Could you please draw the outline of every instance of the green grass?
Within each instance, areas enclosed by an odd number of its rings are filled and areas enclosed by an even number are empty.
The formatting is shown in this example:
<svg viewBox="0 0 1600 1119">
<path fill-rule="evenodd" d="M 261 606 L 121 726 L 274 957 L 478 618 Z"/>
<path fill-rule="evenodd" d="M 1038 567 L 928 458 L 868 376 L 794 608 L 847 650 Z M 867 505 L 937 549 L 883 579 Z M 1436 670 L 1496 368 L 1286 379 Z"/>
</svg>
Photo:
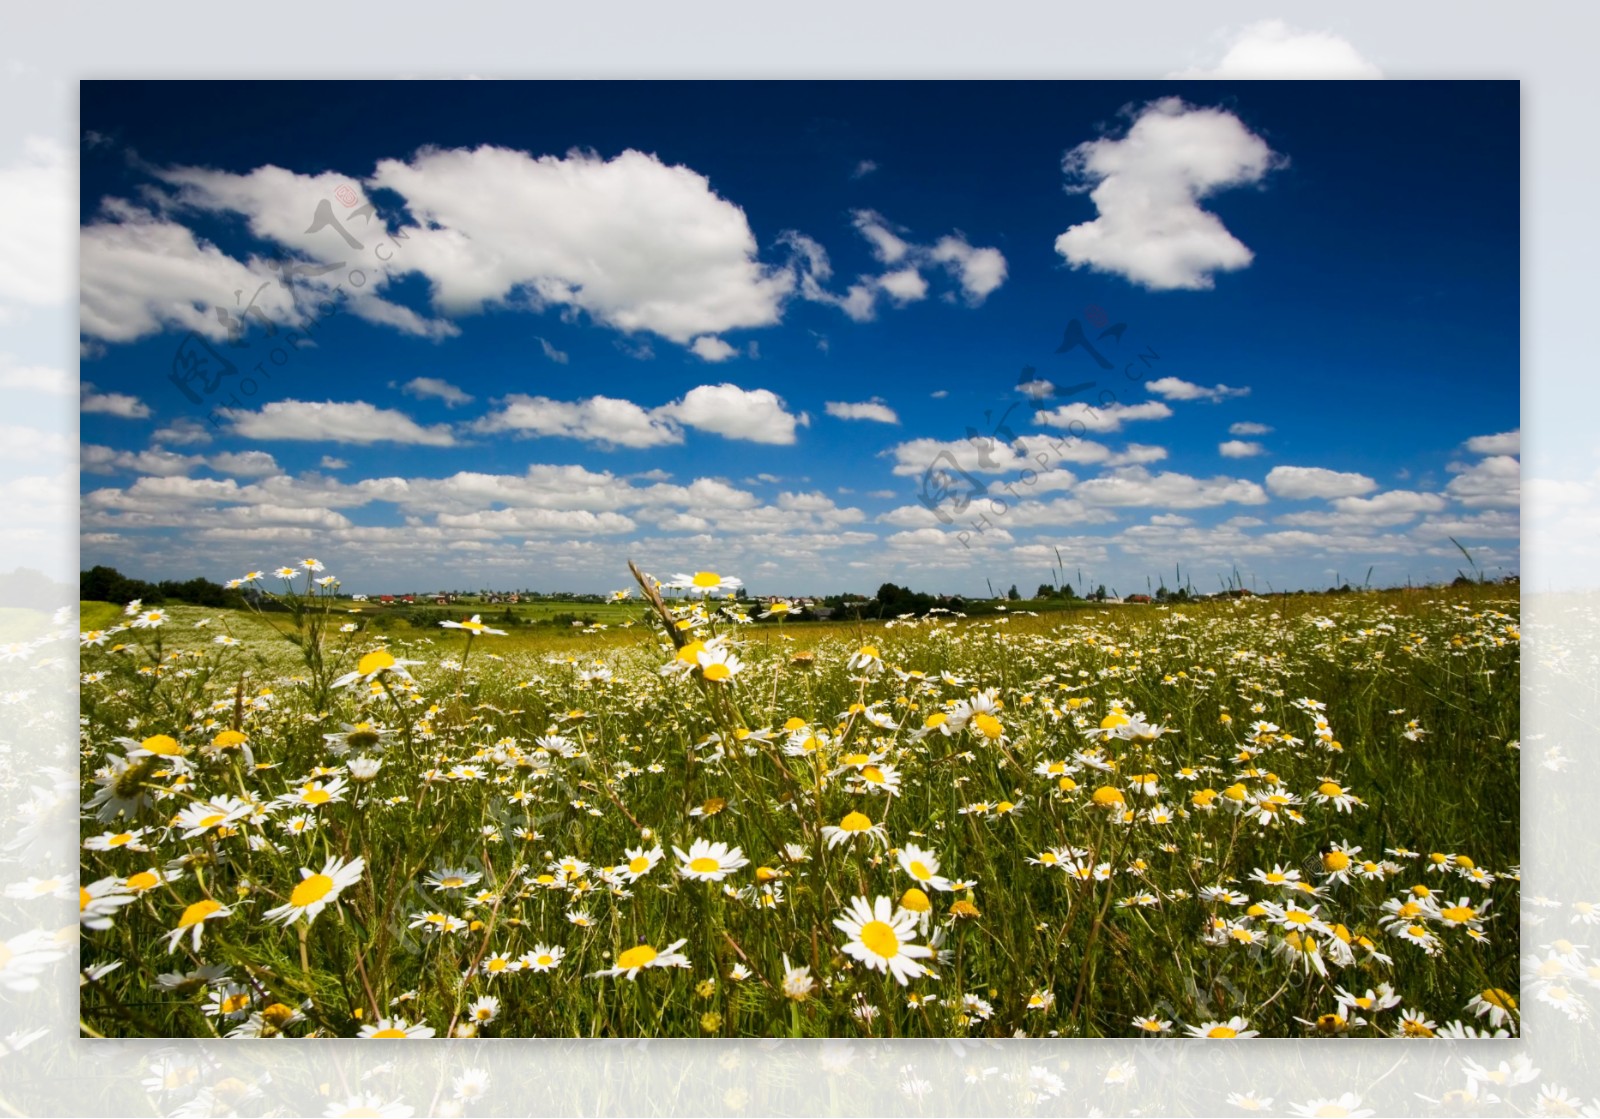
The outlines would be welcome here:
<svg viewBox="0 0 1600 1119">
<path fill-rule="evenodd" d="M 204 1013 L 205 992 L 162 989 L 155 977 L 209 963 L 225 967 L 246 1009 L 309 1004 L 288 1034 L 347 1035 L 392 1014 L 445 1034 L 485 994 L 501 1001 L 482 1034 L 523 1035 L 1130 1035 L 1143 1014 L 1184 1028 L 1241 1015 L 1266 1036 L 1310 1035 L 1342 986 L 1357 995 L 1390 982 L 1404 1002 L 1346 1025 L 1354 1035 L 1394 1034 L 1407 1008 L 1436 1021 L 1474 1020 L 1467 1001 L 1487 987 L 1518 990 L 1518 603 L 1496 587 L 1152 606 L 1112 606 L 996 618 L 755 627 L 716 621 L 743 665 L 730 684 L 659 671 L 674 658 L 659 626 L 581 633 L 534 625 L 472 640 L 450 629 L 338 632 L 348 612 L 257 615 L 174 606 L 162 628 L 123 631 L 84 651 L 85 802 L 99 790 L 93 774 L 127 750 L 118 737 L 174 736 L 194 772 L 179 780 L 157 758 L 116 782 L 138 805 L 135 820 L 84 818 L 84 839 L 141 825 L 150 851 L 85 851 L 84 883 L 175 864 L 180 875 L 114 912 L 111 928 L 85 933 L 83 964 L 123 962 L 82 996 L 86 1025 L 106 1035 L 226 1033 L 240 1024 Z M 850 958 L 835 922 L 854 898 L 902 900 L 912 881 L 894 852 L 912 843 L 933 854 L 955 890 L 926 889 L 932 912 L 912 918 L 914 943 L 940 951 L 906 987 Z M 263 918 L 330 857 L 364 860 L 362 877 L 308 925 L 284 927 Z M 1283 924 L 1201 892 L 1222 885 L 1269 905 L 1318 906 L 1313 932 L 1327 975 L 1286 950 Z M 720 883 L 681 878 L 673 851 L 701 838 L 739 848 L 749 861 Z M 171 822 L 187 805 L 229 795 L 274 808 L 186 840 Z M 642 942 L 660 951 L 679 939 L 690 966 L 592 978 Z M 416 678 L 329 687 L 384 641 Z M 210 896 L 234 910 L 170 956 L 165 938 L 189 905 Z M 482 973 L 483 961 L 546 944 L 566 951 L 554 972 Z M 1408 919 L 1438 941 L 1432 955 L 1386 928 L 1384 902 L 1417 901 L 1414 885 L 1432 893 Z M 1000 706 L 953 735 L 924 730 L 928 718 L 989 694 Z M 1334 843 L 1380 865 L 1375 877 L 1332 882 L 1322 854 Z M 1093 737 L 1117 707 L 1164 728 L 1149 741 Z M 319 807 L 283 806 L 319 775 L 345 780 L 342 796 Z M 322 736 L 365 720 L 385 734 L 342 757 Z M 1237 785 L 1250 805 L 1281 789 L 1291 797 L 1265 828 L 1228 797 Z M 825 835 L 854 811 L 884 830 L 830 848 Z M 665 856 L 635 883 L 606 870 L 659 843 Z M 1253 880 L 1277 866 L 1322 890 L 1316 897 Z M 818 984 L 803 1002 L 784 997 L 784 958 Z M 426 881 L 449 867 L 481 876 L 470 892 L 441 889 Z M 887 798 L 862 776 L 865 765 L 898 770 L 899 795 Z M 1027 861 L 1053 848 L 1085 865 L 1085 878 Z M 1327 780 L 1361 798 L 1348 813 L 1313 798 Z M 354 782 L 342 766 L 361 752 L 383 761 L 371 783 Z M 430 934 L 411 925 L 429 912 L 461 920 L 461 931 Z M 1464 896 L 1486 940 L 1441 915 Z M 863 676 L 845 662 L 870 643 L 885 667 Z M 212 741 L 233 727 L 246 733 L 253 761 Z M 1320 702 L 1336 749 L 1323 743 L 1304 698 Z M 1217 918 L 1248 934 L 1206 937 Z M 551 868 L 566 857 L 589 865 L 565 877 Z M 318 826 L 296 835 L 284 826 L 302 814 Z M 1471 860 L 1433 870 L 1432 852 Z M 1151 797 L 1133 777 L 1151 772 L 1160 789 Z M 1116 790 L 1120 805 L 1096 805 L 1099 788 Z"/>
</svg>

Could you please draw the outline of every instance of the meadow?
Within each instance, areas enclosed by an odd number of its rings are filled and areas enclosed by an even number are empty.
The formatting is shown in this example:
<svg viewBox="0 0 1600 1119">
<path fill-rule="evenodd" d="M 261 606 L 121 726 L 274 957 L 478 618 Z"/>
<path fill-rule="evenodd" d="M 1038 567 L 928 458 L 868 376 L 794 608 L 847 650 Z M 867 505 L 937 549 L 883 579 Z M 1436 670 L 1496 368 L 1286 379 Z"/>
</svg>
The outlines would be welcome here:
<svg viewBox="0 0 1600 1119">
<path fill-rule="evenodd" d="M 81 639 L 83 1032 L 97 1036 L 1273 1036 L 1472 1036 L 1518 1031 L 1519 607 L 1514 587 L 1486 585 L 1081 609 L 800 626 L 753 619 L 718 593 L 733 583 L 701 572 L 670 602 L 642 577 L 618 625 L 510 628 L 457 613 L 434 631 L 379 626 L 319 585 L 320 564 L 259 580 L 287 609 L 270 613 L 86 605 Z"/>
</svg>

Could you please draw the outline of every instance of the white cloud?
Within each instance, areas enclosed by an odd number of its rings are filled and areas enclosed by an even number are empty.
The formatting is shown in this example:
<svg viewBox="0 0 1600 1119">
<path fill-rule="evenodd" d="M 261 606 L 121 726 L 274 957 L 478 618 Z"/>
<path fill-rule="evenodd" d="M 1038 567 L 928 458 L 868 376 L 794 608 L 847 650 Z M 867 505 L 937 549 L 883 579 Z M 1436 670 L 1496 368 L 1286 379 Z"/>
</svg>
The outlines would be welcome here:
<svg viewBox="0 0 1600 1119">
<path fill-rule="evenodd" d="M 1314 467 L 1279 466 L 1273 468 L 1266 477 L 1266 487 L 1275 496 L 1292 500 L 1319 498 L 1330 499 L 1358 496 L 1369 493 L 1378 487 L 1373 479 L 1358 473 L 1349 473 Z"/>
<path fill-rule="evenodd" d="M 943 264 L 958 278 L 969 302 L 975 306 L 1005 282 L 1008 270 L 1004 256 L 995 248 L 974 248 L 959 234 L 943 237 L 933 248 L 929 256 L 933 261 Z"/>
<path fill-rule="evenodd" d="M 80 401 L 80 412 L 87 414 L 91 413 L 111 415 L 129 419 L 142 419 L 151 416 L 151 409 L 135 396 L 121 393 L 101 393 L 94 391 L 94 385 L 84 381 Z"/>
<path fill-rule="evenodd" d="M 699 336 L 777 323 L 796 278 L 790 270 L 766 266 L 757 259 L 757 243 L 741 208 L 715 193 L 705 176 L 685 166 L 669 166 L 654 156 L 629 149 L 609 160 L 575 150 L 565 157 L 541 156 L 486 145 L 475 149 L 423 149 L 408 162 L 391 159 L 378 162 L 370 185 L 397 191 L 419 224 L 406 229 L 407 240 L 390 267 L 420 272 L 431 281 L 434 306 L 453 315 L 524 297 L 536 306 L 570 306 L 626 333 L 648 331 L 684 345 Z"/>
<path fill-rule="evenodd" d="M 1182 70 L 1168 76 L 1175 78 L 1272 79 L 1374 79 L 1383 76 L 1379 67 L 1363 58 L 1353 45 L 1343 38 L 1328 31 L 1299 31 L 1276 19 L 1252 23 L 1237 33 L 1221 60 L 1213 67 Z"/>
<path fill-rule="evenodd" d="M 1147 383 L 1147 390 L 1168 400 L 1181 401 L 1207 400 L 1216 404 L 1225 399 L 1246 396 L 1251 390 L 1247 387 L 1231 387 L 1220 383 L 1210 388 L 1189 382 L 1170 375 Z"/>
<path fill-rule="evenodd" d="M 877 280 L 878 287 L 889 295 L 898 307 L 926 298 L 928 290 L 928 283 L 914 267 L 882 274 Z"/>
<path fill-rule="evenodd" d="M 203 444 L 210 442 L 212 437 L 205 424 L 193 418 L 185 417 L 174 420 L 167 426 L 154 431 L 152 438 L 155 443 L 182 445 Z"/>
<path fill-rule="evenodd" d="M 803 412 L 797 416 L 788 412 L 779 396 L 766 389 L 746 390 L 725 382 L 719 385 L 701 385 L 689 391 L 683 399 L 655 410 L 655 414 L 701 430 L 709 431 L 730 438 L 769 444 L 793 444 L 796 440 L 795 428 L 809 425 L 809 417 Z"/>
<path fill-rule="evenodd" d="M 897 263 L 906 257 L 910 251 L 911 246 L 895 232 L 881 215 L 871 210 L 856 210 L 852 216 L 854 226 L 871 245 L 874 257 L 881 263 L 888 265 Z"/>
<path fill-rule="evenodd" d="M 367 402 L 322 402 L 287 400 L 266 403 L 259 412 L 223 408 L 220 413 L 231 422 L 233 433 L 242 437 L 261 440 L 327 441 L 357 444 L 388 442 L 417 445 L 450 446 L 456 442 L 447 425 L 422 426 L 401 412 L 379 408 Z"/>
<path fill-rule="evenodd" d="M 868 159 L 863 159 L 858 162 L 852 172 L 851 179 L 861 179 L 873 173 L 878 169 L 878 165 L 875 161 Z"/>
<path fill-rule="evenodd" d="M 1096 505 L 1145 507 L 1158 506 L 1174 509 L 1192 509 L 1229 503 L 1262 504 L 1268 500 L 1266 493 L 1255 482 L 1223 476 L 1201 479 L 1174 472 L 1164 472 L 1153 475 L 1142 467 L 1133 466 L 1114 470 L 1106 475 L 1080 483 L 1073 492 L 1083 502 Z"/>
<path fill-rule="evenodd" d="M 269 476 L 281 474 L 280 467 L 270 453 L 257 450 L 250 450 L 241 452 L 223 452 L 208 457 L 205 461 L 207 466 L 220 473 L 241 476 Z"/>
<path fill-rule="evenodd" d="M 943 399 L 949 396 L 949 390 L 941 389 L 930 392 L 930 397 L 933 399 Z"/>
<path fill-rule="evenodd" d="M 1445 509 L 1448 503 L 1442 495 L 1412 491 L 1396 490 L 1377 494 L 1371 497 L 1344 497 L 1331 501 L 1332 511 L 1309 511 L 1287 515 L 1279 519 L 1282 523 L 1296 526 L 1359 529 L 1393 526 L 1410 522 L 1420 514 L 1435 513 Z"/>
<path fill-rule="evenodd" d="M 1520 455 L 1520 429 L 1513 431 L 1490 435 L 1476 436 L 1469 439 L 1464 444 L 1467 450 L 1473 453 L 1483 455 Z"/>
<path fill-rule="evenodd" d="M 682 433 L 676 426 L 628 400 L 597 396 L 574 402 L 557 401 L 543 396 L 512 394 L 504 399 L 502 409 L 475 421 L 474 431 L 489 433 L 509 431 L 524 435 L 566 437 L 613 446 L 639 448 L 682 443 Z"/>
<path fill-rule="evenodd" d="M 442 379 L 430 377 L 416 377 L 401 386 L 401 391 L 418 399 L 435 398 L 442 400 L 450 408 L 469 403 L 476 398 L 449 382 Z"/>
<path fill-rule="evenodd" d="M 126 342 L 167 329 L 196 332 L 215 342 L 228 337 L 228 327 L 211 309 L 241 309 L 234 292 L 256 293 L 253 306 L 274 323 L 294 327 L 303 321 L 287 290 L 276 282 L 276 275 L 260 260 L 241 263 L 211 244 L 197 240 L 190 229 L 114 199 L 106 204 L 107 218 L 83 227 L 80 232 L 80 328 L 85 335 L 106 341 Z"/>
<path fill-rule="evenodd" d="M 541 349 L 545 357 L 555 363 L 564 365 L 569 363 L 569 355 L 565 352 L 558 349 L 549 341 L 542 337 L 535 337 L 540 344 Z"/>
<path fill-rule="evenodd" d="M 68 166 L 65 150 L 57 140 L 36 136 L 25 139 L 19 159 L 0 169 L 0 299 L 40 307 L 67 303 L 72 297 L 71 201 L 76 195 L 75 173 Z"/>
<path fill-rule="evenodd" d="M 1110 433 L 1120 431 L 1125 422 L 1166 419 L 1173 414 L 1171 408 L 1159 401 L 1148 401 L 1132 405 L 1116 403 L 1097 408 L 1082 402 L 1070 403 L 1049 411 L 1036 412 L 1034 422 L 1041 425 L 1078 432 Z"/>
<path fill-rule="evenodd" d="M 1265 453 L 1265 449 L 1260 443 L 1236 439 L 1222 442 L 1218 447 L 1219 455 L 1230 458 L 1239 458 L 1252 457 Z"/>
<path fill-rule="evenodd" d="M 707 362 L 716 363 L 736 356 L 738 352 L 735 348 L 720 338 L 710 335 L 706 335 L 694 339 L 690 348 L 692 352 Z"/>
<path fill-rule="evenodd" d="M 1195 108 L 1171 97 L 1148 104 L 1121 139 L 1103 138 L 1082 143 L 1068 153 L 1063 165 L 1073 189 L 1088 190 L 1099 214 L 1095 220 L 1073 226 L 1056 239 L 1055 249 L 1074 266 L 1117 274 L 1151 290 L 1212 288 L 1214 272 L 1246 268 L 1254 254 L 1197 202 L 1218 190 L 1257 182 L 1284 161 L 1230 113 L 1219 109 Z"/>
<path fill-rule="evenodd" d="M 856 210 L 852 216 L 853 225 L 869 242 L 874 259 L 886 269 L 879 275 L 859 275 L 841 296 L 825 287 L 833 272 L 826 251 L 814 240 L 799 233 L 786 233 L 782 239 L 794 255 L 801 297 L 838 307 L 853 321 L 866 322 L 875 319 L 880 295 L 886 295 L 898 307 L 926 298 L 931 288 L 923 271 L 940 267 L 959 283 L 965 303 L 975 307 L 1004 282 L 1007 272 L 1006 261 L 998 249 L 973 247 L 959 232 L 947 235 L 931 246 L 911 242 L 901 235 L 904 231 L 873 210 Z M 956 298 L 947 292 L 946 300 Z"/>
<path fill-rule="evenodd" d="M 68 375 L 63 369 L 52 366 L 20 364 L 12 354 L 0 352 L 0 389 L 11 391 L 31 391 L 60 396 L 71 396 L 78 388 L 77 378 Z"/>
<path fill-rule="evenodd" d="M 349 461 L 329 455 L 326 455 L 321 458 L 319 465 L 324 469 L 331 470 L 341 470 L 349 467 Z"/>
<path fill-rule="evenodd" d="M 598 396 L 570 402 L 516 393 L 501 400 L 502 409 L 478 419 L 471 428 L 481 433 L 514 432 L 526 435 L 568 437 L 605 445 L 639 448 L 682 443 L 684 425 L 739 440 L 772 444 L 793 444 L 796 427 L 810 424 L 807 414 L 789 414 L 780 398 L 767 389 L 748 390 L 727 384 L 697 386 L 679 400 L 649 410 L 629 400 Z"/>
<path fill-rule="evenodd" d="M 1229 433 L 1236 436 L 1257 436 L 1269 434 L 1275 429 L 1267 425 L 1255 422 L 1242 421 L 1230 424 Z"/>
<path fill-rule="evenodd" d="M 827 414 L 837 418 L 849 420 L 867 420 L 890 424 L 899 424 L 899 419 L 896 413 L 882 401 L 876 398 L 870 401 L 858 403 L 834 402 L 827 402 L 825 408 Z"/>
<path fill-rule="evenodd" d="M 1487 457 L 1459 472 L 1446 487 L 1446 493 L 1468 506 L 1514 508 L 1520 504 L 1520 484 L 1521 466 L 1516 458 L 1503 454 Z"/>
</svg>

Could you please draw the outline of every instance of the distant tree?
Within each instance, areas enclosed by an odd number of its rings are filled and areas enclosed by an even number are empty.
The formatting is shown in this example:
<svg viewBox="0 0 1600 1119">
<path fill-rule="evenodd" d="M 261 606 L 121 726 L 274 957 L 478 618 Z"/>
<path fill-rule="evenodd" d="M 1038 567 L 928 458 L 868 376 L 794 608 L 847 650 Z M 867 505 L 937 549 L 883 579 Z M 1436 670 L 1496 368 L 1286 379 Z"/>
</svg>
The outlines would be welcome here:
<svg viewBox="0 0 1600 1119">
<path fill-rule="evenodd" d="M 1017 586 L 1014 583 L 1010 588 L 1007 594 L 1007 598 L 1012 601 L 1020 601 L 1021 597 Z"/>
<path fill-rule="evenodd" d="M 1091 597 L 1096 600 L 1103 602 L 1108 598 L 1107 588 L 1104 584 L 1100 584 L 1094 593 Z"/>
<path fill-rule="evenodd" d="M 1057 591 L 1048 584 L 1041 583 L 1035 595 L 1035 599 L 1050 599 L 1057 596 Z"/>
<path fill-rule="evenodd" d="M 1076 600 L 1078 596 L 1071 584 L 1067 583 L 1062 588 L 1060 597 L 1066 600 Z"/>
</svg>

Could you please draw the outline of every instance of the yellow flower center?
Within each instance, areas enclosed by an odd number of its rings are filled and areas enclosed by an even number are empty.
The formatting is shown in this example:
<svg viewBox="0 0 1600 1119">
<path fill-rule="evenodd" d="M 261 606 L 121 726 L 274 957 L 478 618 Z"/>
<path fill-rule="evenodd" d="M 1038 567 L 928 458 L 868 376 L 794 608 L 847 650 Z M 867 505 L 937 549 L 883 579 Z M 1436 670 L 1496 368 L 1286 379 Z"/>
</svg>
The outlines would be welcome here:
<svg viewBox="0 0 1600 1119">
<path fill-rule="evenodd" d="M 1211 1028 L 1207 1033 L 1207 1038 L 1235 1038 L 1237 1035 L 1237 1031 L 1231 1027 L 1219 1025 Z"/>
<path fill-rule="evenodd" d="M 931 911 L 931 902 L 927 895 L 918 888 L 913 887 L 906 890 L 900 900 L 900 905 L 907 910 L 920 913 Z"/>
<path fill-rule="evenodd" d="M 628 868 L 631 873 L 638 874 L 644 873 L 650 867 L 650 860 L 644 856 L 638 856 L 629 861 Z"/>
<path fill-rule="evenodd" d="M 376 650 L 366 654 L 358 660 L 357 670 L 360 675 L 367 676 L 391 668 L 396 664 L 395 658 L 385 650 Z"/>
<path fill-rule="evenodd" d="M 1351 864 L 1351 859 L 1344 852 L 1335 850 L 1323 854 L 1322 862 L 1325 870 L 1335 872 L 1347 869 Z"/>
<path fill-rule="evenodd" d="M 849 832 L 860 832 L 869 830 L 873 826 L 871 820 L 866 816 L 858 811 L 852 811 L 842 819 L 839 826 L 841 830 Z"/>
<path fill-rule="evenodd" d="M 1103 807 L 1108 807 L 1122 804 L 1125 800 L 1120 790 L 1110 786 L 1101 786 L 1095 790 L 1092 796 L 1093 803 Z"/>
<path fill-rule="evenodd" d="M 1476 916 L 1476 912 L 1471 906 L 1453 906 L 1445 908 L 1440 911 L 1442 917 L 1448 921 L 1465 922 L 1471 920 Z"/>
<path fill-rule="evenodd" d="M 1484 989 L 1481 995 L 1483 1001 L 1502 1009 L 1515 1010 L 1517 1001 L 1505 991 L 1497 988 Z"/>
<path fill-rule="evenodd" d="M 720 682 L 730 678 L 732 674 L 728 666 L 723 663 L 714 663 L 703 668 L 702 673 L 705 679 L 715 682 Z"/>
<path fill-rule="evenodd" d="M 182 749 L 176 740 L 168 735 L 160 734 L 145 738 L 141 744 L 142 748 L 152 754 L 163 756 L 173 756 L 182 754 Z"/>
<path fill-rule="evenodd" d="M 884 922 L 874 920 L 864 925 L 860 934 L 862 944 L 876 955 L 885 958 L 892 958 L 900 953 L 900 941 L 892 926 Z"/>
<path fill-rule="evenodd" d="M 617 966 L 625 971 L 646 966 L 658 956 L 658 952 L 652 947 L 646 944 L 631 948 L 621 953 L 617 958 Z"/>
<path fill-rule="evenodd" d="M 184 911 L 179 920 L 179 928 L 191 927 L 203 921 L 221 908 L 221 904 L 213 900 L 207 899 L 189 905 Z"/>
<path fill-rule="evenodd" d="M 1292 924 L 1305 925 L 1312 923 L 1315 919 L 1314 915 L 1308 911 L 1295 909 L 1285 913 L 1285 920 Z"/>
<path fill-rule="evenodd" d="M 239 731 L 230 729 L 220 732 L 213 740 L 213 746 L 222 749 L 231 748 L 241 745 L 247 740 L 247 736 Z"/>
<path fill-rule="evenodd" d="M 312 805 L 318 805 L 329 802 L 331 795 L 327 790 L 310 786 L 304 786 L 301 799 L 306 803 Z"/>
<path fill-rule="evenodd" d="M 721 865 L 717 859 L 707 856 L 701 856 L 692 860 L 689 864 L 689 869 L 698 873 L 710 873 L 719 870 Z"/>
<path fill-rule="evenodd" d="M 126 879 L 125 885 L 128 889 L 139 892 L 152 888 L 159 883 L 158 875 L 151 871 L 144 871 L 136 874 Z"/>
<path fill-rule="evenodd" d="M 296 885 L 290 896 L 289 904 L 297 908 L 304 908 L 327 897 L 334 887 L 334 880 L 326 874 L 315 874 L 304 879 Z"/>
<path fill-rule="evenodd" d="M 925 863 L 919 860 L 914 860 L 910 862 L 908 869 L 912 876 L 920 881 L 927 881 L 932 877 L 932 873 L 928 868 Z"/>
<path fill-rule="evenodd" d="M 693 586 L 700 588 L 718 587 L 722 582 L 722 578 L 718 573 L 710 572 L 697 572 L 692 579 Z"/>
<path fill-rule="evenodd" d="M 974 716 L 973 723 L 984 737 L 992 740 L 1000 738 L 1003 734 L 1003 727 L 999 720 L 985 713 L 980 712 Z"/>
<path fill-rule="evenodd" d="M 394 1039 L 405 1038 L 407 1036 L 403 1030 L 393 1027 L 390 1027 L 378 1030 L 371 1034 L 370 1038 Z"/>
</svg>

